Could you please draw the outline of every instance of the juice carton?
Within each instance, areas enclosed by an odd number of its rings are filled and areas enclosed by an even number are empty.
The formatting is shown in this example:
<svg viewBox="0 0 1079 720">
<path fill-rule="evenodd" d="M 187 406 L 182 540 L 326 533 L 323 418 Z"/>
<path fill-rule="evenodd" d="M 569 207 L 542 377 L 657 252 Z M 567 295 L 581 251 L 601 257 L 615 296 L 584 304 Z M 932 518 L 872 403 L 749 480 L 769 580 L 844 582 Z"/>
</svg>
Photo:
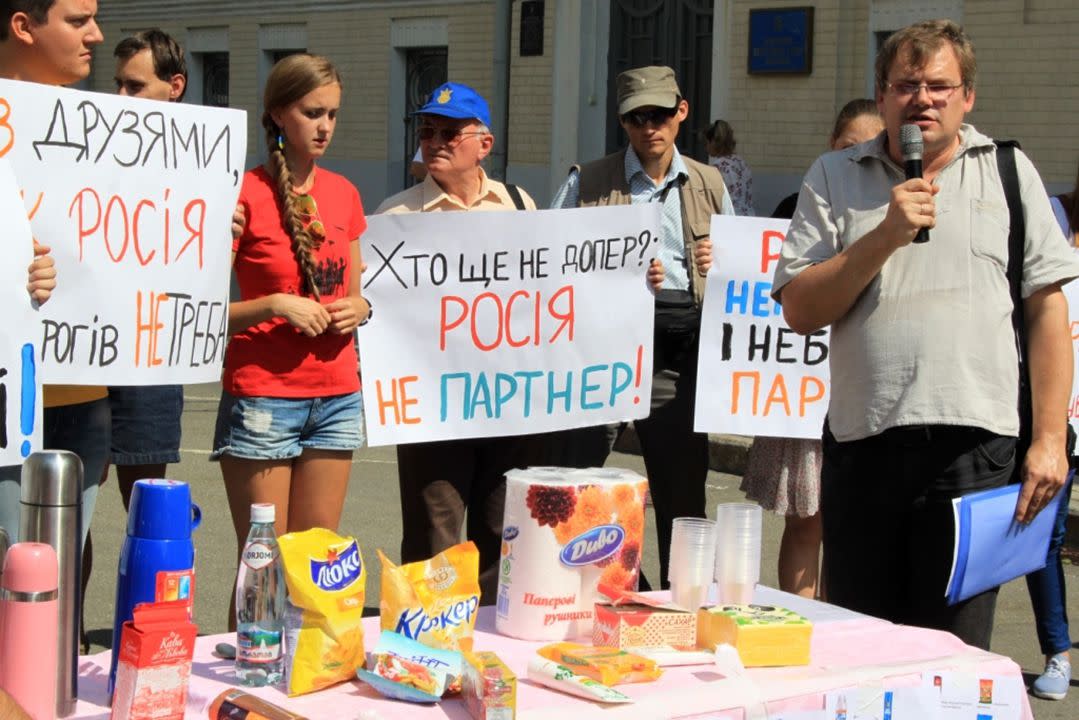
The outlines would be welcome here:
<svg viewBox="0 0 1079 720">
<path fill-rule="evenodd" d="M 473 720 L 515 720 L 517 676 L 492 652 L 466 652 L 462 693 Z"/>
<path fill-rule="evenodd" d="M 132 620 L 123 623 L 119 661 L 110 720 L 183 720 L 197 628 L 190 620 L 190 601 L 184 600 L 156 603 L 143 603 L 135 607 Z"/>
</svg>

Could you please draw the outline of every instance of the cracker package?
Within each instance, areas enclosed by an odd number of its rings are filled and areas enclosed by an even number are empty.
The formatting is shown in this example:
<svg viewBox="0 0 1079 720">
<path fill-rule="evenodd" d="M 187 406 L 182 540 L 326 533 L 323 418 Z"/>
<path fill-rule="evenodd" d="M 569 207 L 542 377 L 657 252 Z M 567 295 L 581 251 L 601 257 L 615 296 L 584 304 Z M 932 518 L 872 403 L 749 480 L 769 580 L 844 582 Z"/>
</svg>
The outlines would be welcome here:
<svg viewBox="0 0 1079 720">
<path fill-rule="evenodd" d="M 379 551 L 382 566 L 380 608 L 381 629 L 397 633 L 435 648 L 464 651 L 471 650 L 475 620 L 480 598 L 478 575 L 479 553 L 474 543 L 466 542 L 449 548 L 428 560 L 397 566 Z"/>
<path fill-rule="evenodd" d="M 289 598 L 286 626 L 286 690 L 291 697 L 352 679 L 357 668 L 363 668 L 365 660 L 362 620 L 365 596 L 366 571 L 358 544 L 354 538 L 342 537 L 326 529 L 316 528 L 302 532 L 285 534 L 279 540 Z"/>
</svg>

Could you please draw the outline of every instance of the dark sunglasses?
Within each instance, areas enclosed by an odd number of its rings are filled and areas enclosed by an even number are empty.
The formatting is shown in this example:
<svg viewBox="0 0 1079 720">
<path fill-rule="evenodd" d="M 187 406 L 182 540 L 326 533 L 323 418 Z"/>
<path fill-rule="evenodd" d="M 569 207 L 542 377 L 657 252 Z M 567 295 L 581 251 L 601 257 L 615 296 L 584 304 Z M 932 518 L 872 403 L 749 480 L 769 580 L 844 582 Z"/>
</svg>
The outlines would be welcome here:
<svg viewBox="0 0 1079 720">
<path fill-rule="evenodd" d="M 437 135 L 444 143 L 449 144 L 456 142 L 470 135 L 482 135 L 486 133 L 475 131 L 465 131 L 462 129 L 451 128 L 445 127 L 439 128 L 432 126 L 420 126 L 417 131 L 417 136 L 419 140 L 431 140 Z"/>
<path fill-rule="evenodd" d="M 640 128 L 649 123 L 657 126 L 664 124 L 669 120 L 674 117 L 678 110 L 677 106 L 673 108 L 655 108 L 648 110 L 635 110 L 622 115 L 622 120 L 631 125 Z"/>
</svg>

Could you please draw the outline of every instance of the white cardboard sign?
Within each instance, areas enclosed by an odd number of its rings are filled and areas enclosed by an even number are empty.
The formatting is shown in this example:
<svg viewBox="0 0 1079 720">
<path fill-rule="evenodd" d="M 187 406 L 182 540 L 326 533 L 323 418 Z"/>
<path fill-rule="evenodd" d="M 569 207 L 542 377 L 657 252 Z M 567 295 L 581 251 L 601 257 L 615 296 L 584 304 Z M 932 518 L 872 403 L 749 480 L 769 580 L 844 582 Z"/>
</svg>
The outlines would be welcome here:
<svg viewBox="0 0 1079 720">
<path fill-rule="evenodd" d="M 702 316 L 695 419 L 695 431 L 796 438 L 820 438 L 829 398 L 828 328 L 803 338 L 785 324 L 780 306 L 771 299 L 772 277 L 789 224 L 788 220 L 714 215 L 711 226 L 714 260 L 709 276 Z"/>
<path fill-rule="evenodd" d="M 653 298 L 644 279 L 660 224 L 658 204 L 568 210 L 424 213 L 373 216 L 361 240 L 367 268 L 363 291 L 374 307 L 373 319 L 358 331 L 368 436 L 371 445 L 544 432 L 643 417 L 649 413 L 653 332 Z"/>
<path fill-rule="evenodd" d="M 26 287 L 28 278 L 27 269 L 33 259 L 31 230 L 23 212 L 15 177 L 7 161 L 0 159 L 0 217 L 5 218 L 3 241 L 4 262 L 0 264 L 0 307 L 4 307 L 4 318 L 0 325 L 0 465 L 18 465 L 32 452 L 41 449 L 42 410 L 40 377 L 37 368 L 34 344 L 38 322 L 37 315 Z"/>
<path fill-rule="evenodd" d="M 58 272 L 58 290 L 42 309 L 37 336 L 39 366 L 45 383 L 143 385 L 213 381 L 219 377 L 225 347 L 231 254 L 231 217 L 238 197 L 246 152 L 246 114 L 242 111 L 146 100 L 6 80 L 0 81 L 0 155 L 12 163 L 35 238 L 52 249 Z"/>
</svg>

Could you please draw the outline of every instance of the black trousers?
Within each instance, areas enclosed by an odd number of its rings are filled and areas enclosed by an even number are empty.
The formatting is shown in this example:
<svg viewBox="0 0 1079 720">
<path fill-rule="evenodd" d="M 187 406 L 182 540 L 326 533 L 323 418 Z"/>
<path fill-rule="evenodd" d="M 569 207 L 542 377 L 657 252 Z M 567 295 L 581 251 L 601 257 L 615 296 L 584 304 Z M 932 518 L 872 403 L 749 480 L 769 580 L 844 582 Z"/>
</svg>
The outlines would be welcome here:
<svg viewBox="0 0 1079 720">
<path fill-rule="evenodd" d="M 481 604 L 495 604 L 506 487 L 504 473 L 511 469 L 543 464 L 546 457 L 547 442 L 541 435 L 504 437 L 480 438 L 397 445 L 397 453 L 403 530 L 401 557 L 403 563 L 422 561 L 460 542 L 462 529 L 466 529 L 466 537 L 477 545 L 480 553 Z"/>
<path fill-rule="evenodd" d="M 667 308 L 657 305 L 655 319 L 652 402 L 649 417 L 634 422 L 641 445 L 656 522 L 661 588 L 668 589 L 669 553 L 673 519 L 677 517 L 706 517 L 705 486 L 708 468 L 707 434 L 693 432 L 699 342 L 700 314 L 696 308 Z"/>
<path fill-rule="evenodd" d="M 925 426 L 894 428 L 869 438 L 848 442 L 837 442 L 825 424 L 823 440 L 822 501 L 824 581 L 830 603 L 899 623 L 950 631 L 968 644 L 989 650 L 997 592 L 995 588 L 953 606 L 946 605 L 945 594 L 953 557 L 954 529 L 952 499 L 977 491 L 1006 485 L 1014 468 L 1016 439 L 969 427 Z"/>
</svg>

